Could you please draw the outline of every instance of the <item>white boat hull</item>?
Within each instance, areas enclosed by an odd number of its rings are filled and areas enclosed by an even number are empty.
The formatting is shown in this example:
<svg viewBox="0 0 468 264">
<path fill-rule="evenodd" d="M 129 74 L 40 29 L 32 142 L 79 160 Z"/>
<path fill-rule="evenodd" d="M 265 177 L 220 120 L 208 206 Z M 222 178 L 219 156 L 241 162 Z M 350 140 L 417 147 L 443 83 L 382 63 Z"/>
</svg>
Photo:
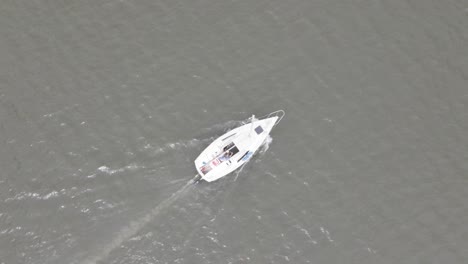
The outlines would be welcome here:
<svg viewBox="0 0 468 264">
<path fill-rule="evenodd" d="M 279 116 L 275 116 L 259 120 L 257 120 L 234 129 L 224 134 L 209 145 L 194 161 L 196 169 L 203 180 L 211 182 L 227 175 L 240 167 L 250 160 L 252 156 L 264 142 L 272 129 L 277 122 Z"/>
</svg>

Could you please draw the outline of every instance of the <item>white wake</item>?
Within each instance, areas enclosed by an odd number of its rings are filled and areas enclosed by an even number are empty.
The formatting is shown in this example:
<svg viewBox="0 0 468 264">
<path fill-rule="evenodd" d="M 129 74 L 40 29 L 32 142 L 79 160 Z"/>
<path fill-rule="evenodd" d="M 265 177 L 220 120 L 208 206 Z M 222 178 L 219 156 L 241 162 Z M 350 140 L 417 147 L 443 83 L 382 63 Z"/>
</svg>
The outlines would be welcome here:
<svg viewBox="0 0 468 264">
<path fill-rule="evenodd" d="M 155 207 L 147 214 L 143 217 L 137 220 L 133 221 L 126 227 L 120 230 L 118 234 L 106 245 L 95 255 L 82 262 L 82 264 L 96 264 L 106 259 L 109 254 L 123 243 L 128 240 L 133 236 L 146 225 L 154 220 L 155 217 L 159 215 L 162 210 L 168 207 L 175 201 L 185 194 L 189 189 L 193 187 L 198 175 L 196 175 L 190 180 L 182 187 L 171 195 L 171 196 L 159 204 Z"/>
<path fill-rule="evenodd" d="M 174 202 L 185 194 L 189 190 L 195 186 L 194 184 L 199 176 L 197 174 L 183 186 L 168 198 L 159 204 L 143 217 L 137 220 L 133 221 L 127 226 L 120 230 L 116 236 L 107 244 L 102 247 L 98 252 L 90 256 L 85 260 L 80 263 L 83 264 L 96 264 L 106 259 L 111 252 L 119 247 L 123 243 L 128 240 L 146 225 L 154 220 L 160 213 L 160 212 L 168 207 Z M 148 144 L 144 148 L 153 150 L 154 154 L 159 154 L 171 150 L 176 150 L 196 146 L 201 143 L 205 143 L 213 140 L 213 137 L 201 140 L 195 139 L 181 142 L 169 143 L 159 148 L 155 148 Z M 227 122 L 215 125 L 206 130 L 212 130 L 227 129 L 233 126 L 238 126 L 241 121 L 236 121 L 232 120 Z M 98 169 L 108 173 L 115 172 L 106 167 L 102 167 Z"/>
</svg>

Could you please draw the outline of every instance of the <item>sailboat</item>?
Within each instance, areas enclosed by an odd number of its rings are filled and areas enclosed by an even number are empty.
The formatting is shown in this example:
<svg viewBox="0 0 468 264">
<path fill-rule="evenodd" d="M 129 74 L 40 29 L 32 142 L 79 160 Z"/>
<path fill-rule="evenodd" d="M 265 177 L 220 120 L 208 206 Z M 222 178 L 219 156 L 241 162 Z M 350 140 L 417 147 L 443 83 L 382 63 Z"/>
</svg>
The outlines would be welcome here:
<svg viewBox="0 0 468 264">
<path fill-rule="evenodd" d="M 217 180 L 229 174 L 242 166 L 250 160 L 253 155 L 266 140 L 273 127 L 277 125 L 286 114 L 283 110 L 279 110 L 257 119 L 253 114 L 248 123 L 227 132 L 212 142 L 194 161 L 196 169 L 203 180 L 210 182 Z"/>
</svg>

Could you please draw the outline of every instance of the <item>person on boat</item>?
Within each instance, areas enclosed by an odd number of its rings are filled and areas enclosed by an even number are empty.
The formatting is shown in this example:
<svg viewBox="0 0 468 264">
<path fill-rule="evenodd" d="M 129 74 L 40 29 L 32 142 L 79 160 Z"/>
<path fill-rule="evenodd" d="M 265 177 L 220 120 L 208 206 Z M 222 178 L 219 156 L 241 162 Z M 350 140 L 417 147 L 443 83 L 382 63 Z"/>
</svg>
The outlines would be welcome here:
<svg viewBox="0 0 468 264">
<path fill-rule="evenodd" d="M 221 161 L 225 161 L 230 159 L 232 155 L 232 152 L 228 150 L 229 151 L 227 151 L 219 158 Z"/>
</svg>

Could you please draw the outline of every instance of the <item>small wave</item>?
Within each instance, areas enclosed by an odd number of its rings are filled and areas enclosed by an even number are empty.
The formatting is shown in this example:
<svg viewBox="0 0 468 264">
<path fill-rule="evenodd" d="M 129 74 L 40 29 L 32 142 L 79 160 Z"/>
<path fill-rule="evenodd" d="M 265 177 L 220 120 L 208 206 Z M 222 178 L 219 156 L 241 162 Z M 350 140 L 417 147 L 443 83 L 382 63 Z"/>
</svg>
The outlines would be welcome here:
<svg viewBox="0 0 468 264">
<path fill-rule="evenodd" d="M 111 175 L 116 173 L 123 172 L 129 170 L 135 170 L 141 168 L 145 168 L 135 164 L 131 164 L 124 167 L 117 169 L 111 169 L 108 167 L 104 165 L 98 168 L 97 170 L 105 173 Z M 94 174 L 87 176 L 88 178 L 92 178 L 96 175 Z"/>
<path fill-rule="evenodd" d="M 47 200 L 51 198 L 57 197 L 60 195 L 59 192 L 55 191 L 52 191 L 46 194 L 42 195 L 38 193 L 32 192 L 23 192 L 25 191 L 18 193 L 15 196 L 5 199 L 4 202 L 19 201 L 28 198 L 39 200 Z"/>
<path fill-rule="evenodd" d="M 328 230 L 323 227 L 320 227 L 321 232 L 325 235 L 328 241 L 332 243 L 335 241 L 331 238 L 330 233 Z"/>
</svg>

